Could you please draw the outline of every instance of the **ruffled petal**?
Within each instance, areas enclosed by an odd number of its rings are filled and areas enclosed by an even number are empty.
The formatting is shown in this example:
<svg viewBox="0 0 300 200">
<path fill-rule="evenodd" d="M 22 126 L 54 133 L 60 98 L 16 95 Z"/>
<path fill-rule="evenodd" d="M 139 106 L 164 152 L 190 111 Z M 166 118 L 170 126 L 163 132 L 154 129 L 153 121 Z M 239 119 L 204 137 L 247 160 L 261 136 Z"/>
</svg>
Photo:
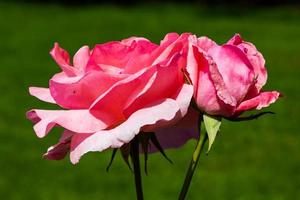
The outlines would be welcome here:
<svg viewBox="0 0 300 200">
<path fill-rule="evenodd" d="M 104 92 L 114 84 L 125 77 L 121 75 L 114 75 L 105 73 L 101 71 L 91 71 L 82 76 L 70 77 L 65 76 L 63 73 L 57 74 L 50 80 L 50 89 L 51 95 L 60 106 L 67 109 L 85 109 L 89 108 L 96 98 Z"/>
<path fill-rule="evenodd" d="M 199 63 L 201 63 L 198 59 L 198 53 L 199 55 L 197 44 L 197 38 L 195 35 L 191 35 L 188 39 L 188 47 L 187 60 L 187 64 L 186 69 L 188 73 L 190 80 L 194 87 L 195 91 L 194 96 L 197 97 L 198 80 L 199 76 Z M 201 64 L 200 65 L 201 67 Z"/>
<path fill-rule="evenodd" d="M 47 135 L 52 128 L 56 125 L 63 127 L 71 131 L 79 133 L 93 133 L 97 131 L 105 129 L 108 125 L 91 115 L 88 110 L 41 110 L 35 109 L 27 112 L 27 118 L 31 120 L 35 123 L 34 127 L 35 133 L 36 131 L 37 136 L 41 138 Z"/>
<path fill-rule="evenodd" d="M 185 53 L 187 46 L 188 37 L 190 36 L 190 33 L 184 33 L 179 36 L 178 34 L 174 33 L 168 33 L 165 38 L 161 43 L 160 45 L 153 54 L 153 65 L 154 65 L 169 59 L 175 54 L 173 53 L 180 52 L 181 54 Z"/>
<path fill-rule="evenodd" d="M 67 76 L 73 77 L 71 76 L 76 76 L 76 69 L 74 67 L 70 66 L 70 58 L 68 52 L 61 48 L 57 42 L 56 44 L 55 42 L 54 47 L 50 52 L 50 54 L 52 57 L 61 68 Z"/>
<path fill-rule="evenodd" d="M 192 72 L 190 68 L 190 73 L 197 73 L 197 75 L 194 75 L 194 81 L 197 81 L 193 84 L 194 86 L 194 96 L 197 104 L 200 109 L 205 112 L 212 115 L 216 115 L 229 116 L 233 114 L 236 104 L 236 100 L 232 97 L 224 83 L 223 78 L 218 70 L 216 65 L 209 56 L 199 48 L 193 46 L 189 53 L 194 55 L 190 57 L 190 66 L 197 69 L 197 71 L 193 71 Z"/>
<path fill-rule="evenodd" d="M 49 88 L 34 87 L 30 87 L 29 89 L 29 93 L 33 96 L 34 96 L 42 101 L 55 104 L 56 103 L 52 96 L 51 95 Z"/>
<path fill-rule="evenodd" d="M 174 119 L 170 121 L 160 121 L 153 125 L 148 125 L 143 128 L 143 131 L 150 132 L 151 132 L 160 128 L 162 128 L 169 127 L 174 125 L 186 115 L 193 95 L 193 89 L 192 85 L 186 84 L 184 84 L 176 94 L 175 96 L 174 94 L 174 98 L 178 106 L 180 111 Z"/>
<path fill-rule="evenodd" d="M 150 68 L 146 68 L 135 74 L 130 76 L 129 77 L 118 82 L 97 98 L 91 106 L 90 109 L 91 114 L 105 122 L 106 124 L 110 124 L 112 126 L 125 120 L 126 118 L 123 113 L 123 109 L 127 103 L 127 102 L 131 101 L 130 97 L 133 93 L 137 93 L 143 90 L 152 79 L 153 81 L 153 77 L 156 76 L 156 70 L 155 66 Z"/>
<path fill-rule="evenodd" d="M 209 38 L 205 36 L 201 36 L 203 37 L 199 37 L 197 40 L 197 46 L 201 48 L 204 52 L 206 52 L 211 48 L 212 48 L 216 46 L 218 46 L 214 41 Z"/>
<path fill-rule="evenodd" d="M 81 156 L 88 152 L 95 151 L 102 151 L 108 148 L 117 148 L 121 147 L 124 143 L 128 143 L 141 131 L 142 131 L 144 126 L 149 125 L 153 125 L 157 123 L 165 123 L 177 118 L 180 113 L 180 109 L 178 105 L 175 100 L 171 99 L 166 99 L 158 104 L 141 109 L 132 114 L 128 119 L 118 126 L 112 129 L 108 130 L 99 131 L 91 135 L 85 139 L 79 144 L 76 145 L 76 148 L 72 148 L 70 156 L 72 163 L 76 164 L 79 160 Z M 74 136 L 76 141 L 76 134 L 75 136 Z"/>
<path fill-rule="evenodd" d="M 182 146 L 187 142 L 192 139 L 197 139 L 199 135 L 198 130 L 198 123 L 199 113 L 195 111 L 190 107 L 190 108 L 187 114 L 177 123 L 173 126 L 169 126 L 167 127 L 161 128 L 155 131 L 155 134 L 159 142 L 163 149 L 178 148 Z M 153 145 L 149 145 L 147 150 L 151 153 L 157 152 L 159 150 Z"/>
<path fill-rule="evenodd" d="M 183 75 L 181 70 L 185 67 L 184 57 L 178 53 L 173 55 L 173 57 L 165 64 L 161 63 L 155 66 L 156 70 L 156 75 L 152 77 L 142 90 L 135 90 L 135 92 L 132 92 L 128 99 L 128 100 L 123 110 L 125 115 L 128 116 L 132 113 L 148 104 L 152 102 L 158 101 L 176 95 L 178 91 L 178 87 L 180 89 L 184 81 Z"/>
<path fill-rule="evenodd" d="M 80 48 L 76 53 L 73 58 L 73 63 L 74 67 L 78 69 L 82 72 L 84 71 L 90 57 L 90 51 L 88 46 L 84 46 Z"/>
<path fill-rule="evenodd" d="M 216 46 L 209 49 L 208 53 L 212 58 L 217 67 L 212 69 L 218 69 L 214 72 L 220 71 L 214 74 L 219 74 L 218 77 L 222 77 L 225 85 L 222 88 L 226 87 L 226 91 L 230 92 L 227 94 L 221 95 L 226 96 L 233 96 L 234 100 L 230 105 L 236 104 L 242 101 L 248 92 L 249 89 L 254 82 L 254 78 L 253 67 L 243 52 L 237 47 L 230 45 L 225 45 L 221 46 Z M 218 82 L 213 81 L 217 84 Z"/>
<path fill-rule="evenodd" d="M 263 56 L 256 48 L 252 43 L 244 41 L 240 35 L 239 34 L 235 34 L 227 43 L 228 44 L 236 45 L 238 47 L 244 52 L 252 65 L 253 66 L 256 80 L 256 81 L 255 85 L 258 93 L 263 86 L 264 86 L 267 81 L 267 71 L 265 67 L 265 61 Z"/>
<path fill-rule="evenodd" d="M 143 37 L 136 37 L 134 36 L 126 39 L 124 39 L 120 42 L 125 45 L 130 46 L 132 45 L 132 43 L 140 41 L 143 41 L 150 42 L 149 40 Z"/>
<path fill-rule="evenodd" d="M 263 92 L 261 93 L 257 96 L 253 98 L 242 102 L 238 107 L 236 111 L 237 112 L 247 111 L 248 110 L 255 109 L 259 110 L 265 107 L 267 107 L 278 99 L 280 95 L 280 93 L 276 91 L 271 91 L 273 92 Z"/>
<path fill-rule="evenodd" d="M 213 60 L 209 59 L 208 60 L 209 72 L 210 72 L 209 74 L 212 81 L 218 97 L 221 100 L 226 104 L 231 106 L 234 107 L 237 105 L 237 99 L 232 95 L 225 82 L 223 76 L 220 72 L 216 64 Z M 202 83 L 197 83 L 200 84 Z M 226 77 L 226 74 L 225 75 Z"/>
<path fill-rule="evenodd" d="M 132 74 L 137 72 L 146 67 L 151 66 L 152 62 L 151 57 L 152 52 L 159 46 L 147 40 L 143 40 L 139 39 L 134 41 L 131 44 L 131 48 L 133 49 L 128 56 L 128 59 L 126 64 L 125 64 L 123 73 L 125 73 Z"/>
<path fill-rule="evenodd" d="M 45 158 L 51 160 L 60 160 L 64 159 L 66 155 L 67 155 L 70 150 L 71 138 L 74 134 L 74 133 L 68 130 L 65 130 L 62 135 L 59 141 L 56 145 L 51 146 L 43 156 Z"/>
<path fill-rule="evenodd" d="M 157 46 L 157 45 L 150 42 L 150 41 L 138 38 L 136 41 L 132 38 L 121 42 L 117 41 L 110 42 L 96 45 L 91 56 L 87 66 L 87 71 L 92 70 L 106 70 L 102 69 L 102 65 L 107 66 L 111 66 L 119 68 L 125 72 L 123 73 L 130 73 L 138 71 L 144 67 L 148 66 L 150 64 L 150 60 L 148 61 L 150 54 Z"/>
</svg>

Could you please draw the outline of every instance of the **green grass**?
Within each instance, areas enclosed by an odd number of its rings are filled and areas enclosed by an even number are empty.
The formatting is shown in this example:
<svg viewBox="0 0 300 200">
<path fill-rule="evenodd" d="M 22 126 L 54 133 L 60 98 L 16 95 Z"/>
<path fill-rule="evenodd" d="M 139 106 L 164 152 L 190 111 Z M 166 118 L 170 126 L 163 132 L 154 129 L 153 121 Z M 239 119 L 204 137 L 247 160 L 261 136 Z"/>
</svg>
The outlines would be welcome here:
<svg viewBox="0 0 300 200">
<path fill-rule="evenodd" d="M 6 4 L 0 2 L 0 157 L 0 199 L 38 199 L 42 200 L 111 199 L 134 199 L 135 195 L 132 175 L 118 156 L 109 173 L 104 172 L 112 152 L 92 153 L 85 156 L 78 165 L 74 166 L 66 159 L 60 162 L 48 161 L 41 158 L 42 153 L 51 145 L 55 143 L 59 135 L 60 129 L 56 129 L 46 138 L 42 140 L 35 136 L 30 122 L 25 119 L 25 112 L 31 108 L 51 108 L 47 105 L 28 95 L 28 86 L 47 86 L 48 79 L 60 70 L 47 54 L 56 40 L 72 54 L 81 46 L 85 44 L 92 46 L 96 43 L 125 38 L 134 35 L 143 36 L 157 42 L 168 32 L 192 32 L 198 35 L 207 35 L 219 42 L 224 42 L 237 32 L 241 33 L 245 39 L 254 42 L 264 55 L 267 61 L 269 76 L 268 89 L 278 89 L 286 96 L 268 109 L 277 112 L 276 116 L 266 116 L 258 120 L 242 123 L 223 122 L 221 132 L 210 154 L 202 157 L 189 192 L 187 199 L 232 200 L 281 200 L 300 199 L 300 135 L 298 130 L 300 107 L 299 101 L 300 53 L 300 8 L 282 8 L 242 10 L 206 9 L 200 7 L 187 5 L 141 6 L 129 8 L 110 6 L 72 7 L 68 8 L 56 5 Z M 191 141 L 181 149 L 166 151 L 176 164 L 171 165 L 158 154 L 151 155 L 149 162 L 149 176 L 143 176 L 145 199 L 157 199 L 172 200 L 177 198 L 195 142 Z"/>
</svg>

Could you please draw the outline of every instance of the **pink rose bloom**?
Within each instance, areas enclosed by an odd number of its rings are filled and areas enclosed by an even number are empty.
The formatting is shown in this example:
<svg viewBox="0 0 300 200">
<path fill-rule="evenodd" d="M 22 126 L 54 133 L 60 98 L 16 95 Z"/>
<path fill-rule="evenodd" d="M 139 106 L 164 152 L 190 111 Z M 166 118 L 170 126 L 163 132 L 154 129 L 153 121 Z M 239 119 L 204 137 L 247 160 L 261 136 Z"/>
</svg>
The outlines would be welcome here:
<svg viewBox="0 0 300 200">
<path fill-rule="evenodd" d="M 181 145 L 194 135 L 189 126 L 185 126 L 185 120 L 176 125 L 178 132 L 170 128 L 178 122 L 186 115 L 193 93 L 193 87 L 185 83 L 182 70 L 186 66 L 187 42 L 189 34 L 178 35 L 172 32 L 166 36 L 159 46 L 145 39 L 134 37 L 120 41 L 115 41 L 97 45 L 91 50 L 86 46 L 79 49 L 73 58 L 73 64 L 70 63 L 69 54 L 56 43 L 50 54 L 63 71 L 54 75 L 49 82 L 49 89 L 33 87 L 29 88 L 30 94 L 45 102 L 57 104 L 65 110 L 45 110 L 33 109 L 27 113 L 27 117 L 35 123 L 34 129 L 38 137 L 45 137 L 54 126 L 64 127 L 64 131 L 58 143 L 50 148 L 44 156 L 49 159 L 63 159 L 70 150 L 71 163 L 77 163 L 82 155 L 91 151 L 102 151 L 109 148 L 118 148 L 129 142 L 140 132 L 155 132 L 163 147 L 176 147 Z"/>
<path fill-rule="evenodd" d="M 276 91 L 270 91 L 266 92 L 261 90 L 267 80 L 267 72 L 265 66 L 265 61 L 261 53 L 257 50 L 253 44 L 245 41 L 237 34 L 225 44 L 220 46 L 210 39 L 206 37 L 195 38 L 196 36 L 189 36 L 189 46 L 187 62 L 187 70 L 194 87 L 194 97 L 199 109 L 209 114 L 230 117 L 237 116 L 243 112 L 249 110 L 254 109 L 258 110 L 269 105 L 277 100 L 280 94 Z"/>
</svg>

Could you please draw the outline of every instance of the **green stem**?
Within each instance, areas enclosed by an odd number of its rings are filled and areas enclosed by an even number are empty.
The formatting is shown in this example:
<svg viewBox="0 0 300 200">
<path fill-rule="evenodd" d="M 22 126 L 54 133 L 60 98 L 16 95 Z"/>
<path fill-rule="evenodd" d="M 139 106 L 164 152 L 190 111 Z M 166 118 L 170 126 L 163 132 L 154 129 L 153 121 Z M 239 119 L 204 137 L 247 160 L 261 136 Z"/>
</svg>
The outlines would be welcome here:
<svg viewBox="0 0 300 200">
<path fill-rule="evenodd" d="M 135 137 L 132 141 L 130 147 L 130 152 L 133 165 L 134 169 L 135 186 L 136 190 L 137 200 L 143 200 L 142 180 L 141 177 L 140 163 L 139 156 L 139 141 L 137 137 Z"/>
<path fill-rule="evenodd" d="M 198 162 L 199 160 L 199 158 L 203 148 L 208 136 L 206 132 L 203 132 L 201 135 L 201 127 L 202 115 L 200 115 L 199 120 L 199 139 L 197 143 L 196 147 L 194 151 L 193 156 L 186 174 L 185 180 L 180 193 L 178 200 L 184 200 L 188 191 L 191 181 L 192 178 Z"/>
</svg>

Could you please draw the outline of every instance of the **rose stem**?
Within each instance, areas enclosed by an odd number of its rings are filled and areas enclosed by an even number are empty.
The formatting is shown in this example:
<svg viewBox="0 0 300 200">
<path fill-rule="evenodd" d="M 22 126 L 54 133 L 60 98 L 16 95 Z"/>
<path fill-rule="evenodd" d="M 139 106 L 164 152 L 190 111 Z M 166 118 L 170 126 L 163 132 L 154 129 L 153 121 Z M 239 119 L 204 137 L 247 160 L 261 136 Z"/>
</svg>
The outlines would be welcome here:
<svg viewBox="0 0 300 200">
<path fill-rule="evenodd" d="M 199 160 L 199 158 L 205 143 L 207 139 L 207 133 L 205 132 L 201 133 L 201 127 L 202 115 L 200 115 L 199 118 L 199 138 L 196 147 L 194 151 L 193 156 L 186 174 L 185 180 L 183 185 L 178 199 L 180 200 L 184 200 L 188 191 L 191 181 L 192 178 L 198 162 Z"/>
<path fill-rule="evenodd" d="M 130 147 L 130 152 L 133 165 L 134 169 L 135 186 L 136 190 L 137 200 L 143 200 L 143 196 L 142 183 L 140 167 L 139 152 L 139 141 L 137 135 L 132 141 Z"/>
</svg>

